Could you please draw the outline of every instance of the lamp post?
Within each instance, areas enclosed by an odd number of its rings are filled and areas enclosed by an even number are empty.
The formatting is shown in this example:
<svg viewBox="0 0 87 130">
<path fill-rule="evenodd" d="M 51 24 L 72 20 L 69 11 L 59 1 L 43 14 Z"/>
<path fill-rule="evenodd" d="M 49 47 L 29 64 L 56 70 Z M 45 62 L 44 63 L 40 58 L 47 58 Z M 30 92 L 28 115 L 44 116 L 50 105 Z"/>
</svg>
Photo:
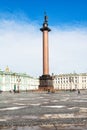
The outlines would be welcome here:
<svg viewBox="0 0 87 130">
<path fill-rule="evenodd" d="M 18 94 L 20 91 L 20 84 L 21 80 L 19 76 L 17 80 L 18 84 Z"/>
<path fill-rule="evenodd" d="M 71 76 L 69 78 L 70 86 L 70 90 L 71 92 L 73 88 L 72 84 L 73 86 L 73 77 Z"/>
</svg>

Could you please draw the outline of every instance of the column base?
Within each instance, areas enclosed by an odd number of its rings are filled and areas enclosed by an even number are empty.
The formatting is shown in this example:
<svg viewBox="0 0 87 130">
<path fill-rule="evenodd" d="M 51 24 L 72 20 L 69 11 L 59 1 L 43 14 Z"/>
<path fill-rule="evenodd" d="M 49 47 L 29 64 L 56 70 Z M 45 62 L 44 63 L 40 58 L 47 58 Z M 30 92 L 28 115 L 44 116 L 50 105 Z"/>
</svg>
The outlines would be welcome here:
<svg viewBox="0 0 87 130">
<path fill-rule="evenodd" d="M 46 91 L 50 92 L 54 90 L 53 83 L 53 77 L 49 75 L 43 75 L 39 77 L 40 82 L 39 89 L 41 91 Z"/>
</svg>

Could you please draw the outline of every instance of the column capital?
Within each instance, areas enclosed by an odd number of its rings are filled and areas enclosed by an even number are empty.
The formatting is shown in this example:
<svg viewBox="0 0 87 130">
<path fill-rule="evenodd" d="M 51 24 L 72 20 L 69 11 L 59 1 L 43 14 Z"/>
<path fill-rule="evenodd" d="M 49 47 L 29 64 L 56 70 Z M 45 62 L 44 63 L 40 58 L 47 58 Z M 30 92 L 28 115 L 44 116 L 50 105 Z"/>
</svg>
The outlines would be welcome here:
<svg viewBox="0 0 87 130">
<path fill-rule="evenodd" d="M 52 30 L 48 27 L 48 17 L 45 12 L 44 19 L 43 26 L 44 27 L 40 28 L 40 31 L 44 32 L 42 31 L 48 31 L 48 32 Z"/>
</svg>

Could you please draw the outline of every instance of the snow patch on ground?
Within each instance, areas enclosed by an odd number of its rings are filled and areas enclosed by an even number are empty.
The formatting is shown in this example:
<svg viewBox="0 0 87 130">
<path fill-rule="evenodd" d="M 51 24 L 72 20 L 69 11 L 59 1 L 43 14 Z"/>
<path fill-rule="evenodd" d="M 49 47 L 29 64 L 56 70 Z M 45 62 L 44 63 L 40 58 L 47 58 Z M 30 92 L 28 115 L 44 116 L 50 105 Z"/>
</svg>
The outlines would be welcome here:
<svg viewBox="0 0 87 130">
<path fill-rule="evenodd" d="M 0 111 L 9 110 L 17 110 L 18 109 L 25 108 L 25 106 L 21 106 L 23 107 L 11 107 L 5 108 L 1 108 Z"/>
</svg>

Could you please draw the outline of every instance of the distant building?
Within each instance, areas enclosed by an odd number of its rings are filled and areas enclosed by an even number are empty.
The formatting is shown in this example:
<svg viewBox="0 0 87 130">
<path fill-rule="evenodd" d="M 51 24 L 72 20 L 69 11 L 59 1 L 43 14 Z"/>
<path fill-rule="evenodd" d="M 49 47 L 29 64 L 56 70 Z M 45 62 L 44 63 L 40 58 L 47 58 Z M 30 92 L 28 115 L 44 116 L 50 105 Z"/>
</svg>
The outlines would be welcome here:
<svg viewBox="0 0 87 130">
<path fill-rule="evenodd" d="M 0 70 L 0 91 L 23 91 L 38 90 L 38 87 L 40 83 L 39 78 L 35 78 L 30 76 L 25 73 L 20 73 L 12 72 L 10 71 L 8 65 L 5 70 L 5 71 Z M 72 74 L 66 74 L 52 75 L 54 80 L 53 81 L 53 85 L 55 90 L 74 90 L 83 89 L 87 89 L 87 73 L 80 73 L 82 74 L 72 73 L 74 74 L 70 73 Z"/>
<path fill-rule="evenodd" d="M 39 79 L 37 78 L 30 77 L 30 76 L 24 73 L 16 73 L 10 72 L 8 67 L 4 70 L 6 71 L 1 71 L 0 69 L 0 90 L 5 91 L 14 91 L 12 90 L 21 91 L 36 90 L 38 89 L 39 81 Z"/>
<path fill-rule="evenodd" d="M 72 90 L 83 89 L 87 89 L 87 73 L 83 73 L 79 74 L 74 73 L 72 74 L 63 74 L 55 75 L 54 78 L 54 89 L 59 90 Z"/>
</svg>

